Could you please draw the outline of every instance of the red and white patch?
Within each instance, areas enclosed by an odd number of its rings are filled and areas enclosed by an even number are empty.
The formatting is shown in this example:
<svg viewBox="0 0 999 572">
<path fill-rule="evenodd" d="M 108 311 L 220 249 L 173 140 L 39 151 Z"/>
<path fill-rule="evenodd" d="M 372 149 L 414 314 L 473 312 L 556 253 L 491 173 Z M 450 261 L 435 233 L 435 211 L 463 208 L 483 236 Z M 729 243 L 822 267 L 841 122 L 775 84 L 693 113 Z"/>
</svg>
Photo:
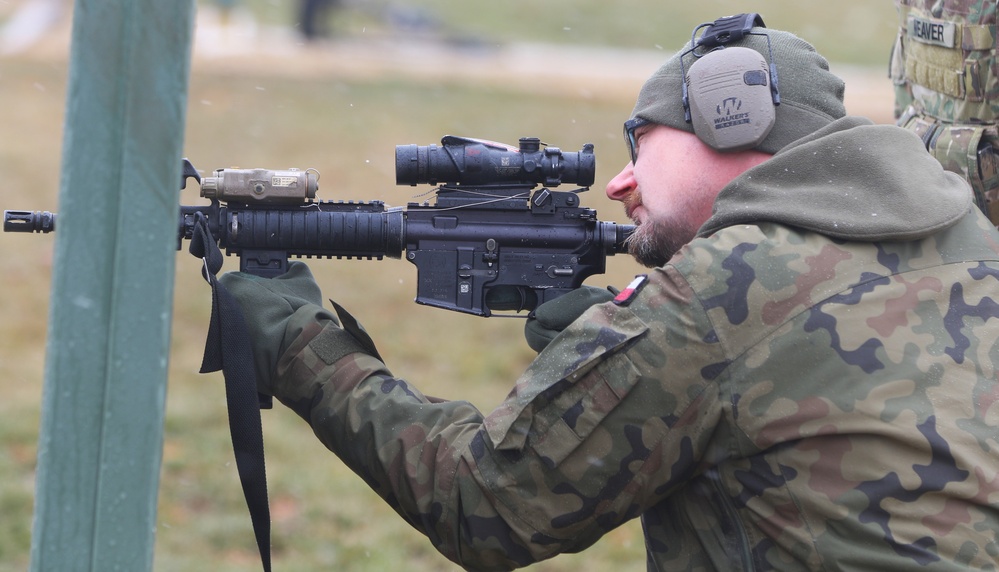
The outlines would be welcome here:
<svg viewBox="0 0 999 572">
<path fill-rule="evenodd" d="M 631 303 L 648 280 L 648 276 L 643 274 L 644 275 L 639 275 L 624 289 L 613 299 L 613 303 L 620 306 L 626 306 Z"/>
</svg>

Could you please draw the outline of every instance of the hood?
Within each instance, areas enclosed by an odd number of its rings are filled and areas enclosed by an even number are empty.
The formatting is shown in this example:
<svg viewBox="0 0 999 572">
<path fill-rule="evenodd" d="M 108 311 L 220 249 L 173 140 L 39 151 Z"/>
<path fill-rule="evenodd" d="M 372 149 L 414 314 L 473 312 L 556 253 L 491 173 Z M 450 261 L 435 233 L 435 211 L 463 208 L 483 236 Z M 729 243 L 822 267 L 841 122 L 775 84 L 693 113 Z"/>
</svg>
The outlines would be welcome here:
<svg viewBox="0 0 999 572">
<path fill-rule="evenodd" d="M 954 224 L 973 207 L 973 195 L 968 183 L 957 174 L 943 170 L 939 162 L 928 153 L 917 135 L 893 125 L 876 125 L 864 118 L 845 117 L 816 132 L 791 144 L 765 162 L 743 173 L 722 190 L 715 201 L 713 216 L 699 229 L 698 236 L 705 237 L 727 226 L 768 221 L 813 231 L 835 238 L 856 241 L 899 241 L 919 239 Z"/>
</svg>

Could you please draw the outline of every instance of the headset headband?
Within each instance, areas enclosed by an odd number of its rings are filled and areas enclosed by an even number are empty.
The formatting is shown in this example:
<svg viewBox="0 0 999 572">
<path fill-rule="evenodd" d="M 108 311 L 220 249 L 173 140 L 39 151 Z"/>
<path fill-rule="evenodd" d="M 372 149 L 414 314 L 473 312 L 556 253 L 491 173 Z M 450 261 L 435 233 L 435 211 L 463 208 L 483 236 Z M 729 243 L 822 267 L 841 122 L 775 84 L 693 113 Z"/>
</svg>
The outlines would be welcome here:
<svg viewBox="0 0 999 572">
<path fill-rule="evenodd" d="M 727 43 L 740 41 L 745 35 L 750 34 L 753 27 L 766 27 L 762 18 L 758 13 L 748 13 L 719 18 L 712 23 L 704 23 L 694 29 L 691 42 L 693 46 L 704 46 L 710 48 L 720 47 Z M 700 37 L 696 38 L 697 31 L 705 27 L 709 27 Z"/>
</svg>

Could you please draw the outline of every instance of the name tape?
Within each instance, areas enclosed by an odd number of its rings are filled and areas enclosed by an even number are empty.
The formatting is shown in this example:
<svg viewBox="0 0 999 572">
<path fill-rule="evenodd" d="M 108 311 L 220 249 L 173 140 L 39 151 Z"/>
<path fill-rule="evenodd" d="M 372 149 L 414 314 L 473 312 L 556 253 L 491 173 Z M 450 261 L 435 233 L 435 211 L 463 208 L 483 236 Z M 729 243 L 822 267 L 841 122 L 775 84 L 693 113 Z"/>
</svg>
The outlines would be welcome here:
<svg viewBox="0 0 999 572">
<path fill-rule="evenodd" d="M 955 41 L 957 34 L 957 24 L 953 22 L 944 21 L 921 18 L 916 16 L 910 16 L 908 20 L 907 33 L 908 37 L 914 40 L 922 43 L 950 48 L 955 47 Z"/>
</svg>

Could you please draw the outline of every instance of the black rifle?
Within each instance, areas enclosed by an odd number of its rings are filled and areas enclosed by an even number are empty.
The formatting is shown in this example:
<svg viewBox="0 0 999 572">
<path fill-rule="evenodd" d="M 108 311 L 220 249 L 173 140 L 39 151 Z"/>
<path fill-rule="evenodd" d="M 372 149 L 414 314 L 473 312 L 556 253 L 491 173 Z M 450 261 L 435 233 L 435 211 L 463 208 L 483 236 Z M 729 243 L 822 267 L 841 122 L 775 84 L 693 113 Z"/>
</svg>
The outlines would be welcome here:
<svg viewBox="0 0 999 572">
<path fill-rule="evenodd" d="M 404 208 L 387 208 L 383 202 L 317 201 L 318 173 L 312 170 L 221 169 L 202 179 L 188 160 L 183 163 L 184 186 L 191 177 L 200 183 L 201 196 L 211 200 L 208 206 L 180 206 L 178 250 L 183 239 L 191 239 L 198 217 L 203 217 L 220 248 L 240 258 L 240 270 L 269 278 L 285 273 L 289 257 L 399 259 L 405 250 L 406 259 L 418 267 L 416 303 L 489 317 L 493 310 L 529 310 L 581 286 L 586 277 L 605 272 L 607 256 L 627 251 L 624 243 L 634 226 L 598 221 L 594 210 L 581 206 L 578 194 L 594 182 L 595 162 L 592 143 L 575 153 L 544 145 L 536 138 L 521 138 L 519 148 L 476 139 L 445 136 L 439 146 L 396 146 L 396 183 L 402 185 L 437 184 L 433 203 L 411 203 Z M 4 211 L 4 232 L 52 232 L 55 228 L 56 215 L 48 212 Z M 556 192 L 548 189 L 564 183 L 580 185 L 576 190 Z"/>
<path fill-rule="evenodd" d="M 213 311 L 201 373 L 223 370 L 226 384 L 227 408 L 237 467 L 265 572 L 270 570 L 270 522 L 259 406 L 270 408 L 270 396 L 257 395 L 252 353 L 237 304 L 218 284 L 215 274 L 222 265 L 217 246 L 240 258 L 240 270 L 269 278 L 286 272 L 290 256 L 382 259 L 405 257 L 418 267 L 417 303 L 489 317 L 493 310 L 528 310 L 581 286 L 585 278 L 605 271 L 606 257 L 626 250 L 624 242 L 634 227 L 598 221 L 594 210 L 580 206 L 578 194 L 594 182 L 595 160 L 591 143 L 578 152 L 565 153 L 554 147 L 544 147 L 537 138 L 522 138 L 518 149 L 486 141 L 446 136 L 439 146 L 396 146 L 396 184 L 437 184 L 435 203 L 411 204 L 404 208 L 387 208 L 383 202 L 315 201 L 319 174 L 312 170 L 222 169 L 203 179 L 189 161 L 184 159 L 182 189 L 192 177 L 200 183 L 201 196 L 211 200 L 208 206 L 180 206 L 178 250 L 184 239 L 192 240 L 192 253 L 205 257 L 205 278 L 213 287 Z M 4 211 L 4 232 L 54 232 L 56 215 L 50 212 Z M 344 327 L 360 340 L 371 340 L 340 307 L 336 307 Z M 554 192 L 547 188 L 570 182 L 581 186 L 573 192 Z"/>
</svg>

